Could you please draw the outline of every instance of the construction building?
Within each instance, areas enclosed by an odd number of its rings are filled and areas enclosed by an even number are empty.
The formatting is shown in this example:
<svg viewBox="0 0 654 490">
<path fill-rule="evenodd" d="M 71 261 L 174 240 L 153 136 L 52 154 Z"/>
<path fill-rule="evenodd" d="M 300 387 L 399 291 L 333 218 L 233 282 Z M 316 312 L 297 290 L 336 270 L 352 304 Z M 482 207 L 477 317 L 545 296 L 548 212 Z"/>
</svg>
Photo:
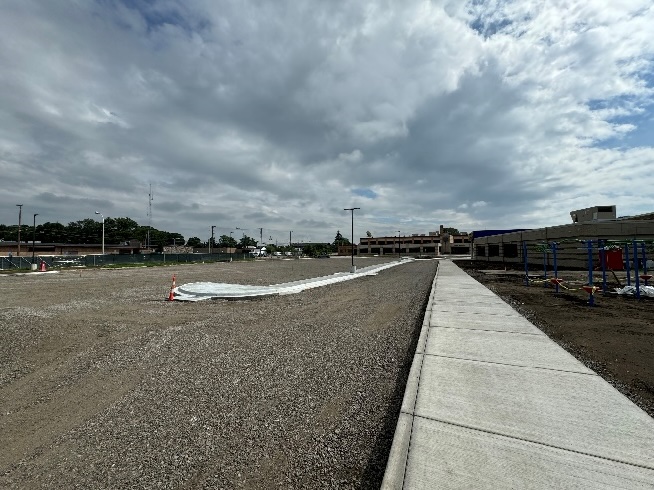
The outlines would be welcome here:
<svg viewBox="0 0 654 490">
<path fill-rule="evenodd" d="M 647 249 L 654 241 L 654 213 L 616 218 L 616 206 L 596 206 L 571 212 L 572 223 L 536 229 L 512 230 L 494 230 L 493 234 L 485 230 L 473 232 L 472 249 L 472 259 L 493 262 L 524 263 L 524 251 L 526 250 L 528 264 L 552 267 L 554 259 L 553 247 L 556 247 L 557 267 L 584 268 L 588 266 L 588 247 L 590 242 L 593 264 L 597 268 L 600 264 L 600 255 L 598 249 L 609 247 L 616 249 L 623 249 L 629 244 L 629 251 L 624 251 L 634 257 L 633 246 L 635 242 L 638 256 L 647 253 Z"/>
<path fill-rule="evenodd" d="M 359 239 L 359 244 L 355 250 L 356 255 L 391 255 L 414 256 L 435 256 L 443 254 L 470 254 L 470 245 L 471 239 L 468 234 L 450 234 L 444 231 L 442 224 L 439 232 L 433 231 L 426 234 L 413 234 L 406 236 L 363 237 Z M 347 253 L 351 253 L 351 248 L 347 246 Z"/>
</svg>

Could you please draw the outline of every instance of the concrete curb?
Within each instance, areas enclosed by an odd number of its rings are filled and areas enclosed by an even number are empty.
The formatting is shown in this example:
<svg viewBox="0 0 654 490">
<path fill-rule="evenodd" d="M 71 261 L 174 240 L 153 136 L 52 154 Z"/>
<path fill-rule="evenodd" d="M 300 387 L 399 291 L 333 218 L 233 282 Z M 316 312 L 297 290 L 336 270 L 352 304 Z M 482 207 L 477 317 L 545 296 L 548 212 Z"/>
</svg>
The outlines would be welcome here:
<svg viewBox="0 0 654 490">
<path fill-rule="evenodd" d="M 432 285 L 416 350 L 408 378 L 404 396 L 382 484 L 380 488 L 384 490 L 395 490 L 403 488 L 406 465 L 410 448 L 414 414 L 419 385 L 420 375 L 424 357 L 424 352 L 430 327 L 430 322 L 436 291 L 439 268 L 436 272 Z"/>
</svg>

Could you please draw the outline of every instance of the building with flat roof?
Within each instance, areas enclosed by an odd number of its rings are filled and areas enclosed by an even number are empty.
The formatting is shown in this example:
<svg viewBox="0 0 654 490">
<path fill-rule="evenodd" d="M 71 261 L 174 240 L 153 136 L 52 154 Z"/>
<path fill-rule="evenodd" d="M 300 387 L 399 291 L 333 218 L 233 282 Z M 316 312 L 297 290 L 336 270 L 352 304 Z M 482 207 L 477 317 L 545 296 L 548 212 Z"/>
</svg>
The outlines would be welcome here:
<svg viewBox="0 0 654 490">
<path fill-rule="evenodd" d="M 639 255 L 647 252 L 647 247 L 654 243 L 654 212 L 634 217 L 615 218 L 616 206 L 598 206 L 570 212 L 573 223 L 528 230 L 509 230 L 492 235 L 487 235 L 473 231 L 472 259 L 493 262 L 524 263 L 524 251 L 527 251 L 527 262 L 532 265 L 553 266 L 553 254 L 547 250 L 551 249 L 552 243 L 557 245 L 557 267 L 585 268 L 588 264 L 588 241 L 592 242 L 594 267 L 600 267 L 598 248 L 610 245 L 621 248 L 636 241 Z"/>
</svg>

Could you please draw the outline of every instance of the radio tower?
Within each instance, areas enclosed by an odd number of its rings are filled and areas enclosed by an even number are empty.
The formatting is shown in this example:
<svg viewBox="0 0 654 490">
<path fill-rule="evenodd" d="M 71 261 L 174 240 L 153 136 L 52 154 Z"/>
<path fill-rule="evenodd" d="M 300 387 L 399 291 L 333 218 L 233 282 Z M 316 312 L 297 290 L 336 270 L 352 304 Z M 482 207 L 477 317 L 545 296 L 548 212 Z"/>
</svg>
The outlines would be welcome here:
<svg viewBox="0 0 654 490">
<path fill-rule="evenodd" d="M 152 203 L 153 199 L 152 186 L 151 183 L 149 188 L 148 205 L 148 220 L 147 241 L 146 246 L 148 249 L 151 247 L 150 232 L 152 228 Z"/>
</svg>

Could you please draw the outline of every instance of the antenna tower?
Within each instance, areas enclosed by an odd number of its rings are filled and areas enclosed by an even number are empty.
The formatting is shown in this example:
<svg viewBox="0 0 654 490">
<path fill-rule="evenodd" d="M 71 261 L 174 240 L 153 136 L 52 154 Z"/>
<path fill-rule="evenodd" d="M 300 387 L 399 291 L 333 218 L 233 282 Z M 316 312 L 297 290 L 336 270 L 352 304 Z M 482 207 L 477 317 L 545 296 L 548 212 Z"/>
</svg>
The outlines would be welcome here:
<svg viewBox="0 0 654 490">
<path fill-rule="evenodd" d="M 148 214 L 147 212 L 148 220 L 147 243 L 146 245 L 148 249 L 149 248 L 151 247 L 151 241 L 150 232 L 152 228 L 152 206 L 153 196 L 152 187 L 151 183 L 149 187 L 148 206 Z"/>
</svg>

